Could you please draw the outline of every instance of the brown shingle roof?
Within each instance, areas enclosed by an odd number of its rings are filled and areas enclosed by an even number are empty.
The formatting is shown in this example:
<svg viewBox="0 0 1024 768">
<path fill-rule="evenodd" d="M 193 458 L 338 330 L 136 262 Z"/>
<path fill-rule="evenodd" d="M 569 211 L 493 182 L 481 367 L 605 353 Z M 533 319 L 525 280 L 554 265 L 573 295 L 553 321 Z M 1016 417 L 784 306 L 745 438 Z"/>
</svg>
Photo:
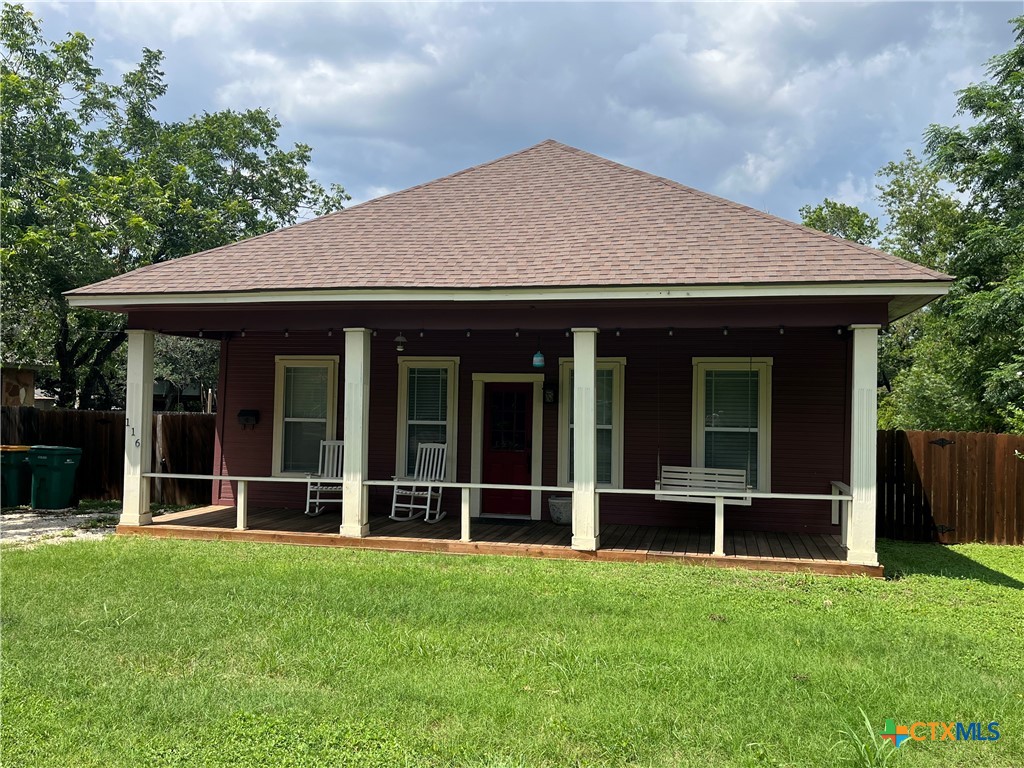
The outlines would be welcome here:
<svg viewBox="0 0 1024 768">
<path fill-rule="evenodd" d="M 443 289 L 949 280 L 944 275 L 865 246 L 857 245 L 550 140 L 512 155 L 275 232 L 137 270 L 72 292 L 76 294 L 143 294 L 306 289 L 439 288 Z"/>
</svg>

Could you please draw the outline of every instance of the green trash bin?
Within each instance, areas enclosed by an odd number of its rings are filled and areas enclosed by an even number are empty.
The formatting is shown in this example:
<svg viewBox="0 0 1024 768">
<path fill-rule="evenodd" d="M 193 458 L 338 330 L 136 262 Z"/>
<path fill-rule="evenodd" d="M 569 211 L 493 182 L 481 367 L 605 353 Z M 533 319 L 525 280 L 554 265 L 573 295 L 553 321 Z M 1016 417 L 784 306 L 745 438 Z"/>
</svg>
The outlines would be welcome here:
<svg viewBox="0 0 1024 768">
<path fill-rule="evenodd" d="M 18 506 L 21 502 L 21 475 L 29 447 L 20 445 L 0 445 L 0 507 L 11 507 Z"/>
<path fill-rule="evenodd" d="M 32 469 L 32 487 L 31 504 L 34 509 L 62 509 L 70 506 L 73 495 L 75 474 L 81 458 L 82 448 L 37 445 L 31 447 L 28 453 L 28 459 Z"/>
</svg>

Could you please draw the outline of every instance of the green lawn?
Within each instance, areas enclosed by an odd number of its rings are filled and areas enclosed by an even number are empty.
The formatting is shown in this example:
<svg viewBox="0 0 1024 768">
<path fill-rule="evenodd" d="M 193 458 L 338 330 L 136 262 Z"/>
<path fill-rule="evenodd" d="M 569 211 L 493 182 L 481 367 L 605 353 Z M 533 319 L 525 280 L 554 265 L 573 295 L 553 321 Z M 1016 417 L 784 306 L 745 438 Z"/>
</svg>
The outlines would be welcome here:
<svg viewBox="0 0 1024 768">
<path fill-rule="evenodd" d="M 860 708 L 880 730 L 885 721 L 1000 721 L 1001 740 L 993 742 L 910 742 L 898 750 L 890 766 L 1024 766 L 1024 548 L 885 544 L 882 557 L 893 580 L 760 574 L 695 567 L 401 554 L 249 544 L 119 538 L 8 551 L 2 554 L 2 743 L 0 761 L 4 766 L 293 766 L 838 765 L 854 751 L 840 740 L 840 728 L 860 723 Z"/>
</svg>

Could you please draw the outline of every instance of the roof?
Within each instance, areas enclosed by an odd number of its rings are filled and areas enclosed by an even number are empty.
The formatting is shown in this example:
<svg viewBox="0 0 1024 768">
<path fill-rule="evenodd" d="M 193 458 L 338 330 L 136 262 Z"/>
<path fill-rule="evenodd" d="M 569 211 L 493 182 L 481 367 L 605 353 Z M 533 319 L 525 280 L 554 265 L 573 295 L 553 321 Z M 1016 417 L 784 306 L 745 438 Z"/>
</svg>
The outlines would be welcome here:
<svg viewBox="0 0 1024 768">
<path fill-rule="evenodd" d="M 549 139 L 517 153 L 303 223 L 182 258 L 153 265 L 69 292 L 71 296 L 344 289 L 474 289 L 627 286 L 689 286 L 839 282 L 948 281 L 949 277 L 866 246 L 859 245 L 623 165 Z"/>
</svg>

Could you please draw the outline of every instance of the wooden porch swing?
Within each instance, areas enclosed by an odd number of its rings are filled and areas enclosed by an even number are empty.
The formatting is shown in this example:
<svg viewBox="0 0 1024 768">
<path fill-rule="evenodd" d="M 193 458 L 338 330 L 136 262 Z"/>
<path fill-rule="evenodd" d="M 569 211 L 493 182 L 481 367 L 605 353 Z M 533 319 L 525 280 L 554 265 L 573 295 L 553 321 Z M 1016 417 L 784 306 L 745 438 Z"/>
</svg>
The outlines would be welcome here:
<svg viewBox="0 0 1024 768">
<path fill-rule="evenodd" d="M 748 355 L 747 404 L 747 414 L 746 469 L 662 465 L 660 452 L 661 444 L 661 369 L 657 375 L 657 411 L 658 415 L 657 454 L 658 474 L 654 489 L 678 492 L 670 494 L 657 494 L 654 498 L 659 501 L 714 504 L 717 498 L 707 495 L 687 495 L 682 492 L 723 492 L 723 504 L 751 506 L 751 498 L 747 496 L 729 496 L 728 493 L 741 493 L 750 490 L 747 479 L 751 464 L 750 438 L 751 408 L 751 375 L 753 371 L 752 355 Z"/>
</svg>

